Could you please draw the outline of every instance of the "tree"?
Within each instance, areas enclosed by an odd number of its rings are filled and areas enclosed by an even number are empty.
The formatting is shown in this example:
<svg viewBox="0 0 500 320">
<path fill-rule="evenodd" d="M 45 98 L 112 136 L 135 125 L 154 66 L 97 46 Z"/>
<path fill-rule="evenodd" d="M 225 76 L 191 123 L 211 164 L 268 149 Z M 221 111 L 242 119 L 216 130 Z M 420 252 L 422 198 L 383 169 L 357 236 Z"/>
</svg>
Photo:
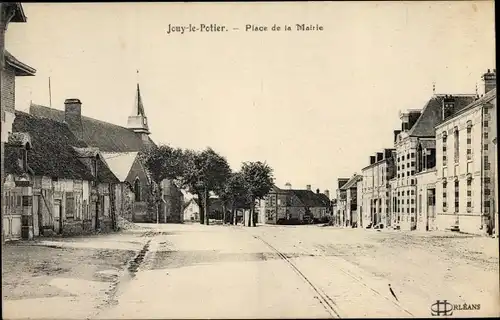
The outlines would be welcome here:
<svg viewBox="0 0 500 320">
<path fill-rule="evenodd" d="M 244 180 L 247 188 L 248 196 L 250 203 L 250 213 L 248 221 L 248 227 L 252 226 L 255 227 L 255 220 L 254 216 L 255 208 L 255 202 L 257 199 L 261 199 L 267 195 L 273 186 L 274 182 L 273 176 L 273 172 L 272 168 L 265 163 L 259 162 L 247 162 L 243 163 L 241 171 Z"/>
<path fill-rule="evenodd" d="M 212 148 L 208 148 L 201 152 L 196 152 L 190 151 L 184 154 L 184 163 L 183 184 L 191 191 L 195 192 L 198 196 L 201 205 L 199 209 L 203 208 L 203 213 L 205 224 L 209 225 L 209 195 L 211 191 L 221 190 L 232 172 L 227 161 L 224 157 L 218 154 Z"/>
<path fill-rule="evenodd" d="M 173 148 L 167 145 L 162 145 L 158 146 L 152 146 L 140 154 L 142 162 L 152 181 L 151 196 L 156 208 L 157 222 L 159 218 L 159 210 L 162 199 L 162 181 L 166 179 L 173 180 L 175 182 L 182 178 L 185 170 L 185 163 L 182 149 L 178 148 Z"/>
<path fill-rule="evenodd" d="M 223 203 L 224 209 L 224 222 L 226 218 L 225 216 L 226 208 L 230 206 L 233 217 L 233 224 L 237 224 L 236 223 L 235 209 L 249 203 L 248 198 L 248 189 L 245 180 L 243 176 L 240 172 L 233 172 L 229 177 L 226 182 L 220 190 L 216 191 Z"/>
</svg>

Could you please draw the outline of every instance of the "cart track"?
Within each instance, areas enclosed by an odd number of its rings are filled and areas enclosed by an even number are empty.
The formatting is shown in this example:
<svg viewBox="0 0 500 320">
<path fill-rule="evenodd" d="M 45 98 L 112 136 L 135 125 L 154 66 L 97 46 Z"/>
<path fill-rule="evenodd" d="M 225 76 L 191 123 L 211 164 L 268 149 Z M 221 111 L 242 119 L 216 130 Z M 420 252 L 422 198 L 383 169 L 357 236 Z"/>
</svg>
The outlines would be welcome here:
<svg viewBox="0 0 500 320">
<path fill-rule="evenodd" d="M 364 281 L 360 278 L 355 275 L 350 271 L 343 268 L 336 264 L 325 255 L 324 250 L 319 250 L 322 254 L 315 254 L 309 250 L 308 250 L 302 246 L 294 246 L 297 248 L 301 249 L 303 253 L 312 254 L 323 259 L 325 261 L 334 266 L 336 270 L 340 270 L 343 273 L 357 282 L 364 287 L 371 291 L 377 296 L 381 297 L 390 302 L 398 309 L 404 312 L 410 316 L 414 317 L 414 315 L 408 310 L 398 302 L 381 293 L 376 289 L 370 286 Z M 345 259 L 338 257 L 341 259 L 349 263 L 351 263 Z"/>
<path fill-rule="evenodd" d="M 259 236 L 253 235 L 254 238 L 259 240 L 265 244 L 271 249 L 292 268 L 293 271 L 314 290 L 318 294 L 315 297 L 321 304 L 330 315 L 334 318 L 341 318 L 340 314 L 339 314 L 337 305 L 322 289 L 314 285 L 298 268 L 289 258 L 268 242 Z"/>
</svg>

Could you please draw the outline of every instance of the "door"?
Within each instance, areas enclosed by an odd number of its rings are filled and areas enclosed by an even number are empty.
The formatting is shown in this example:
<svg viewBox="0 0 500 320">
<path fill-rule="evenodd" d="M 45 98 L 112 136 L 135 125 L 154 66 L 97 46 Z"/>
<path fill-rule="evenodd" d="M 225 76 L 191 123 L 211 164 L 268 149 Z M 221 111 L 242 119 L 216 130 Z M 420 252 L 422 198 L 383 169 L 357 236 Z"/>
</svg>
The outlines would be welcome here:
<svg viewBox="0 0 500 320">
<path fill-rule="evenodd" d="M 53 210 L 54 216 L 54 231 L 58 234 L 60 234 L 62 231 L 62 213 L 61 200 L 54 200 L 54 206 Z"/>
</svg>

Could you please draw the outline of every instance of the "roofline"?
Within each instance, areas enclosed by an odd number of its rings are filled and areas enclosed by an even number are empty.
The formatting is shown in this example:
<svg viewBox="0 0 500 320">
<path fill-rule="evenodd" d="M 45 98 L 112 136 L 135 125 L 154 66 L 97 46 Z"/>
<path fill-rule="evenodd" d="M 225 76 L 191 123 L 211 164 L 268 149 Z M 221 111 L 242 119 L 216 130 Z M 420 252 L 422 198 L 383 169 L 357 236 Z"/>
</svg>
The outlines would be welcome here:
<svg viewBox="0 0 500 320">
<path fill-rule="evenodd" d="M 34 76 L 37 70 L 24 63 L 15 58 L 15 57 L 6 51 L 7 54 L 5 56 L 5 62 L 14 68 L 18 71 L 21 71 L 21 74 L 15 74 L 18 76 Z"/>
<path fill-rule="evenodd" d="M 369 169 L 367 168 L 374 166 L 378 164 L 381 164 L 389 159 L 385 158 L 383 159 L 378 161 L 374 163 L 364 167 L 361 170 Z"/>
<path fill-rule="evenodd" d="M 482 107 L 487 103 L 491 101 L 496 99 L 497 95 L 496 94 L 496 88 L 488 92 L 489 96 L 486 95 L 471 103 L 456 113 L 451 117 L 441 123 L 435 127 L 435 130 L 445 125 L 454 120 L 459 116 L 464 114 L 472 110 L 477 107 Z"/>
<path fill-rule="evenodd" d="M 411 137 L 419 137 L 420 139 L 420 136 L 414 135 L 413 134 L 414 129 L 419 123 L 422 118 L 422 116 L 433 98 L 442 97 L 449 95 L 461 97 L 473 97 L 476 95 L 472 94 L 434 94 L 426 103 L 424 107 L 421 110 L 421 114 L 415 122 L 408 132 L 408 136 Z"/>
</svg>

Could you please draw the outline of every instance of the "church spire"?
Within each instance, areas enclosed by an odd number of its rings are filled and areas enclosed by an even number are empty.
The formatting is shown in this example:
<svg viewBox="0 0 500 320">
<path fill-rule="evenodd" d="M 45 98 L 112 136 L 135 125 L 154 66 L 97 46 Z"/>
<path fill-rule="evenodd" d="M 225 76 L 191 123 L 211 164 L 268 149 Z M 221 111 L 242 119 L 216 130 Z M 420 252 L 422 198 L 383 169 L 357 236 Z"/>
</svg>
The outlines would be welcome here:
<svg viewBox="0 0 500 320">
<path fill-rule="evenodd" d="M 141 116 L 146 117 L 142 100 L 141 96 L 139 83 L 137 83 L 137 85 L 135 103 L 132 116 Z"/>
<path fill-rule="evenodd" d="M 141 96 L 139 82 L 137 82 L 137 87 L 136 92 L 135 103 L 133 108 L 132 113 L 128 118 L 127 127 L 137 133 L 142 134 L 148 135 L 150 134 L 146 116 L 145 113 L 142 98 Z"/>
</svg>

